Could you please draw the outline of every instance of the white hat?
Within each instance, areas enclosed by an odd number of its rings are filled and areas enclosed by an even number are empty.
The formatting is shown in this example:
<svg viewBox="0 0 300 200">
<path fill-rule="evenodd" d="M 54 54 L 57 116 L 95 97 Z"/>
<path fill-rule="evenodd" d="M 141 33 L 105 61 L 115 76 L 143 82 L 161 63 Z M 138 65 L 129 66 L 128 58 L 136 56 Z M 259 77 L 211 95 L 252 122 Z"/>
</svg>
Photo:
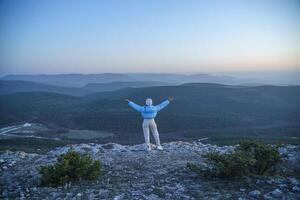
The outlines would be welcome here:
<svg viewBox="0 0 300 200">
<path fill-rule="evenodd" d="M 145 103 L 147 106 L 151 106 L 152 104 L 152 99 L 151 98 L 147 98 Z"/>
</svg>

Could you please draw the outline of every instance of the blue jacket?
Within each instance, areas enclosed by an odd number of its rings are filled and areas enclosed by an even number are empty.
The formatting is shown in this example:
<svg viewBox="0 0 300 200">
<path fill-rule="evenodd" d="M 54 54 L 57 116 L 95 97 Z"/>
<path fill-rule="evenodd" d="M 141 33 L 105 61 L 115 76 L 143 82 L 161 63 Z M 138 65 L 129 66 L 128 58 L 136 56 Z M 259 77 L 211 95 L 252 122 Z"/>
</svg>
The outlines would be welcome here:
<svg viewBox="0 0 300 200">
<path fill-rule="evenodd" d="M 131 101 L 127 104 L 131 107 L 141 113 L 142 117 L 145 119 L 151 119 L 155 118 L 158 112 L 167 106 L 170 102 L 169 100 L 166 100 L 159 104 L 160 105 L 154 106 L 153 105 L 147 106 L 148 105 L 142 106 L 138 105 Z"/>
</svg>

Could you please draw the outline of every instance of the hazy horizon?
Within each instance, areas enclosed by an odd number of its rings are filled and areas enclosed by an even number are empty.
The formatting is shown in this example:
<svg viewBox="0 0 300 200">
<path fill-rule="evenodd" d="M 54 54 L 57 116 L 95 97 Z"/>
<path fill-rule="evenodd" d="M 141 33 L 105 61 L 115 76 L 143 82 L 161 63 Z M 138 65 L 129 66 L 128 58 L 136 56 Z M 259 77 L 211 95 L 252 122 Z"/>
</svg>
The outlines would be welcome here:
<svg viewBox="0 0 300 200">
<path fill-rule="evenodd" d="M 108 73 L 181 73 L 189 74 L 202 73 L 227 73 L 239 71 L 243 72 L 252 71 L 300 71 L 300 2 L 296 0 L 279 1 L 275 0 L 255 1 L 160 1 L 120 1 L 116 0 L 110 1 L 65 1 L 49 0 L 41 1 L 29 0 L 25 1 L 9 0 L 0 1 L 0 74 L 61 74 L 80 73 L 85 74 Z"/>
<path fill-rule="evenodd" d="M 184 72 L 108 72 L 110 71 L 105 72 L 101 72 L 89 73 L 82 72 L 75 73 L 75 72 L 55 73 L 56 72 L 50 73 L 35 72 L 19 73 L 0 73 L 0 78 L 1 76 L 14 75 L 86 75 L 107 74 L 170 74 L 191 75 L 199 74 L 218 75 L 234 75 L 261 74 L 268 75 L 263 73 L 274 74 L 292 74 L 296 73 L 296 74 L 300 73 L 300 69 L 296 69 L 294 70 L 244 70 L 246 71 L 238 70 L 232 70 L 224 71 L 226 70 L 214 71 L 204 71 Z"/>
</svg>

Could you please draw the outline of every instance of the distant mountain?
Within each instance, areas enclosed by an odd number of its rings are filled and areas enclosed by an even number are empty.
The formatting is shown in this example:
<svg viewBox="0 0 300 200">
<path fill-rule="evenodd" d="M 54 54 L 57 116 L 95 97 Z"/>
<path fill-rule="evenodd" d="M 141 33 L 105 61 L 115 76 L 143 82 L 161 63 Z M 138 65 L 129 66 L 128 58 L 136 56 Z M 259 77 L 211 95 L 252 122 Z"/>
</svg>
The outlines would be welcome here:
<svg viewBox="0 0 300 200">
<path fill-rule="evenodd" d="M 130 87 L 131 88 L 149 87 L 154 86 L 162 86 L 175 85 L 170 83 L 165 82 L 153 81 L 136 81 L 132 82 L 118 82 L 100 83 L 89 83 L 80 89 L 85 90 L 90 92 L 88 93 L 92 93 L 104 91 L 112 91 Z"/>
<path fill-rule="evenodd" d="M 10 80 L 8 81 L 4 80 L 0 80 L 0 95 L 7 94 L 22 92 L 47 92 L 58 93 L 62 94 L 75 95 L 80 93 L 80 88 L 62 87 L 56 86 L 40 83 L 28 81 L 18 81 L 20 80 L 14 81 Z"/>
<path fill-rule="evenodd" d="M 20 81 L 4 80 L 0 80 L 0 95 L 7 94 L 22 92 L 47 92 L 63 94 L 77 96 L 82 96 L 88 94 L 97 92 L 110 91 L 116 90 L 129 87 L 136 88 L 142 87 L 157 86 L 162 86 L 171 85 L 170 83 L 160 82 L 121 82 L 99 83 L 90 83 L 84 86 L 79 88 L 69 87 L 63 87 L 34 82 L 28 81 Z"/>
<path fill-rule="evenodd" d="M 103 74 L 90 74 L 86 75 L 82 74 L 68 74 L 46 75 L 8 75 L 4 77 L 1 78 L 1 80 L 18 80 L 29 81 L 47 84 L 59 86 L 74 87 L 82 87 L 87 84 L 90 83 L 101 83 L 117 81 L 135 81 L 127 75 L 125 74 L 116 74 L 107 73 Z"/>
<path fill-rule="evenodd" d="M 0 80 L 18 80 L 29 81 L 47 84 L 66 87 L 82 87 L 87 84 L 92 83 L 98 83 L 121 82 L 161 82 L 174 84 L 178 84 L 191 82 L 208 83 L 215 83 L 236 85 L 237 84 L 241 84 L 245 82 L 244 80 L 228 76 L 213 76 L 206 74 L 202 74 L 186 75 L 182 74 L 154 73 L 123 73 L 125 74 L 117 73 L 105 73 L 103 74 L 86 74 L 88 75 L 80 74 L 69 74 L 47 75 L 10 75 L 0 78 Z"/>
<path fill-rule="evenodd" d="M 240 72 L 232 73 L 233 76 L 241 78 L 243 80 L 247 80 L 244 85 L 272 85 L 288 86 L 295 85 L 300 85 L 300 72 L 299 70 L 296 70 L 292 71 L 260 71 L 244 72 Z"/>
</svg>

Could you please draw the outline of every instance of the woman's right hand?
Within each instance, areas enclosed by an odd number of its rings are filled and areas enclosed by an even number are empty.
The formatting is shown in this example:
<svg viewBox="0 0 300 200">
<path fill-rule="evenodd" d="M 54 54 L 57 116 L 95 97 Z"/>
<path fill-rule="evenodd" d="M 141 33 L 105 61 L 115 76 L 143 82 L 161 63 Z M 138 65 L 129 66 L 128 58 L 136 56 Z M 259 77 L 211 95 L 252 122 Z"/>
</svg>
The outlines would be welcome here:
<svg viewBox="0 0 300 200">
<path fill-rule="evenodd" d="M 131 101 L 129 99 L 125 99 L 125 101 L 129 103 Z"/>
</svg>

